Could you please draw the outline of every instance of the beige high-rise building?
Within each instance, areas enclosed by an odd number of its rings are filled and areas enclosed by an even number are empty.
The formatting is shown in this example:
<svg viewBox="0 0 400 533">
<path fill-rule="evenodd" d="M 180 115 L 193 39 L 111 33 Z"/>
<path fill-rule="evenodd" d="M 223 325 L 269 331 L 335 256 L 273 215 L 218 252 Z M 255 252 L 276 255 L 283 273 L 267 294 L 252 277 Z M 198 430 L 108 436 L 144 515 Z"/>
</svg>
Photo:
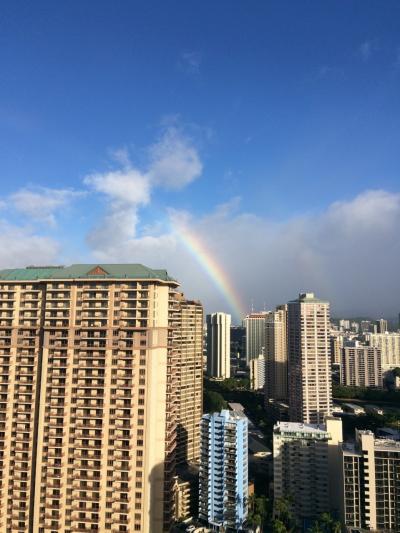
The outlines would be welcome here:
<svg viewBox="0 0 400 533">
<path fill-rule="evenodd" d="M 316 298 L 313 293 L 305 293 L 299 295 L 298 299 L 288 303 L 288 340 L 289 412 L 290 420 L 295 422 L 316 423 L 323 423 L 325 417 L 331 414 L 332 408 L 332 391 L 329 334 L 330 325 L 329 310 L 329 303 Z"/>
<path fill-rule="evenodd" d="M 203 309 L 200 302 L 187 300 L 180 294 L 178 301 L 177 326 L 176 330 L 178 351 L 177 370 L 177 439 L 176 460 L 179 465 L 189 462 L 198 462 L 200 457 L 200 424 L 202 415 L 203 389 Z"/>
<path fill-rule="evenodd" d="M 356 430 L 356 441 L 343 444 L 341 455 L 342 494 L 341 499 L 341 519 L 348 527 L 371 531 L 390 532 L 400 532 L 400 442 L 387 439 L 376 439 L 371 431 Z"/>
<path fill-rule="evenodd" d="M 325 423 L 320 425 L 289 422 L 279 422 L 274 426 L 273 435 L 274 499 L 289 498 L 291 502 L 293 512 L 298 521 L 300 526 L 304 520 L 311 520 L 325 512 L 337 512 L 340 507 L 340 493 L 338 486 L 340 479 L 339 473 L 340 457 L 340 444 L 342 440 L 342 423 L 340 418 L 327 417 Z"/>
<path fill-rule="evenodd" d="M 342 360 L 340 370 L 340 379 L 341 383 L 347 386 L 366 387 L 382 387 L 381 354 L 379 348 L 362 345 L 355 340 L 351 345 L 344 346 L 342 350 Z"/>
<path fill-rule="evenodd" d="M 266 402 L 271 399 L 276 400 L 283 400 L 287 399 L 288 393 L 288 375 L 287 352 L 287 305 L 277 306 L 276 311 L 268 313 L 265 319 L 265 352 L 266 366 L 265 389 L 264 388 Z"/>
<path fill-rule="evenodd" d="M 176 338 L 178 301 L 176 291 L 178 283 L 163 270 L 152 270 L 141 265 L 119 265 L 104 264 L 0 270 L 0 420 L 1 496 L 0 531 L 39 533 L 61 531 L 65 533 L 91 531 L 160 532 L 168 528 L 173 512 L 177 410 L 179 405 L 176 393 L 179 355 Z"/>
<path fill-rule="evenodd" d="M 341 360 L 342 350 L 344 342 L 344 337 L 341 331 L 330 330 L 330 348 L 331 364 L 341 365 Z"/>
</svg>

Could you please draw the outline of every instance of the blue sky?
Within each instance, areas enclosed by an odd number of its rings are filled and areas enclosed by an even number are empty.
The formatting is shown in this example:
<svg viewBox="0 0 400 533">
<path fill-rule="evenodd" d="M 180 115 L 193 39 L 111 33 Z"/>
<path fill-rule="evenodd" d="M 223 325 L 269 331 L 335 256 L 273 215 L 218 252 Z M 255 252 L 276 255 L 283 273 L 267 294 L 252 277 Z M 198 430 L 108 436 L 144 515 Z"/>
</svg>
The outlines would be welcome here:
<svg viewBox="0 0 400 533">
<path fill-rule="evenodd" d="M 167 266 L 181 281 L 189 294 L 203 299 L 208 309 L 230 310 L 223 296 L 180 242 L 174 229 L 184 222 L 197 232 L 241 292 L 243 302 L 274 305 L 295 296 L 299 289 L 313 289 L 332 300 L 336 312 L 394 314 L 400 306 L 393 297 L 393 283 L 398 283 L 392 266 L 400 257 L 398 235 L 400 216 L 400 4 L 396 1 L 279 1 L 129 2 L 3 2 L 0 11 L 0 151 L 2 191 L 1 208 L 0 266 L 46 261 L 118 261 L 147 262 L 156 267 Z M 383 281 L 370 292 L 377 276 Z M 380 261 L 368 256 L 374 250 Z"/>
</svg>

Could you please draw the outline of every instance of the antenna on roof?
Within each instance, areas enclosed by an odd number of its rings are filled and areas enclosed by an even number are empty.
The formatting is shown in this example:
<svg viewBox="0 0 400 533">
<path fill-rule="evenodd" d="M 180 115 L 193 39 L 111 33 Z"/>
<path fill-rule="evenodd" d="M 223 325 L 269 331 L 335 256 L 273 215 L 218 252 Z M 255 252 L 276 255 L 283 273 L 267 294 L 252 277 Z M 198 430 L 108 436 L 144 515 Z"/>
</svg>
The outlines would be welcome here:
<svg viewBox="0 0 400 533">
<path fill-rule="evenodd" d="M 251 302 L 251 311 L 253 314 L 254 310 L 254 301 L 252 297 Z"/>
</svg>

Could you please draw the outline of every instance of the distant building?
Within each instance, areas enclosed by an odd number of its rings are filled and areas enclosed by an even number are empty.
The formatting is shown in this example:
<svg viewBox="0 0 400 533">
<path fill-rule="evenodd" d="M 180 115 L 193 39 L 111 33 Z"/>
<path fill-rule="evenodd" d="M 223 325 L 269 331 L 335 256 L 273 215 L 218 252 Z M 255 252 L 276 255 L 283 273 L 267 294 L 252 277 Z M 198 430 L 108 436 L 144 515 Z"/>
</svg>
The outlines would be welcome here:
<svg viewBox="0 0 400 533">
<path fill-rule="evenodd" d="M 400 332 L 396 333 L 387 333 L 368 334 L 367 339 L 369 342 L 370 346 L 378 348 L 381 353 L 381 359 L 382 373 L 383 375 L 394 368 L 400 367 Z"/>
<path fill-rule="evenodd" d="M 265 351 L 266 365 L 265 394 L 266 404 L 270 399 L 277 400 L 286 400 L 288 396 L 288 365 L 287 342 L 287 305 L 278 306 L 276 311 L 269 313 L 265 320 Z"/>
<path fill-rule="evenodd" d="M 230 377 L 230 337 L 231 315 L 220 312 L 207 315 L 207 372 L 208 376 L 220 379 L 226 379 Z"/>
<path fill-rule="evenodd" d="M 231 349 L 230 347 L 231 354 L 231 358 L 242 360 L 246 360 L 246 330 L 244 326 L 231 326 Z"/>
<path fill-rule="evenodd" d="M 207 523 L 211 528 L 231 528 L 236 530 L 242 527 L 247 517 L 248 485 L 248 423 L 246 417 L 233 411 L 222 410 L 221 413 L 205 414 L 202 419 L 201 426 L 201 457 L 199 487 L 199 518 Z"/>
<path fill-rule="evenodd" d="M 342 441 L 342 423 L 339 418 L 327 417 L 325 425 L 318 425 L 288 422 L 279 422 L 274 426 L 273 435 L 274 499 L 286 497 L 291 499 L 295 517 L 301 523 L 308 522 L 324 512 L 335 512 L 339 511 L 340 501 L 338 487 L 338 467 L 340 463 L 339 445 Z"/>
<path fill-rule="evenodd" d="M 361 332 L 364 333 L 374 332 L 373 331 L 373 323 L 369 320 L 362 320 L 360 323 Z"/>
<path fill-rule="evenodd" d="M 360 405 L 346 402 L 342 404 L 345 412 L 356 415 L 364 415 L 365 413 L 365 409 Z"/>
<path fill-rule="evenodd" d="M 350 321 L 346 319 L 341 319 L 339 322 L 339 326 L 342 331 L 346 331 L 350 329 Z"/>
<path fill-rule="evenodd" d="M 332 331 L 331 329 L 330 336 L 330 349 L 331 363 L 337 365 L 341 364 L 341 353 L 343 346 L 344 338 L 343 334 L 337 331 Z"/>
<path fill-rule="evenodd" d="M 264 356 L 265 355 L 261 355 L 256 358 L 250 360 L 250 383 L 251 389 L 256 390 L 264 389 L 266 373 L 266 362 Z"/>
<path fill-rule="evenodd" d="M 250 365 L 250 360 L 257 357 L 264 352 L 265 346 L 265 322 L 268 312 L 264 311 L 265 312 L 254 313 L 248 314 L 242 322 L 246 329 L 246 356 L 247 364 Z"/>
<path fill-rule="evenodd" d="M 382 387 L 381 354 L 380 349 L 375 347 L 362 345 L 357 341 L 342 348 L 342 357 L 340 371 L 340 380 L 343 385 L 361 387 Z"/>
<path fill-rule="evenodd" d="M 356 443 L 344 443 L 341 448 L 341 464 L 340 473 L 342 480 L 340 484 L 342 488 L 341 505 L 341 520 L 349 527 L 382 532 L 400 532 L 400 489 L 399 485 L 400 461 L 400 442 L 387 439 L 376 439 L 373 433 L 369 431 L 356 430 Z"/>
<path fill-rule="evenodd" d="M 330 415 L 332 407 L 331 372 L 329 334 L 330 323 L 329 312 L 329 303 L 316 298 L 313 293 L 299 294 L 299 298 L 288 303 L 288 341 L 289 397 L 289 412 L 290 420 L 295 422 L 316 423 L 323 423 L 325 417 Z"/>
<path fill-rule="evenodd" d="M 384 333 L 388 332 L 388 321 L 384 319 L 380 319 L 375 322 L 375 323 L 377 330 L 376 332 L 379 333 Z"/>
</svg>

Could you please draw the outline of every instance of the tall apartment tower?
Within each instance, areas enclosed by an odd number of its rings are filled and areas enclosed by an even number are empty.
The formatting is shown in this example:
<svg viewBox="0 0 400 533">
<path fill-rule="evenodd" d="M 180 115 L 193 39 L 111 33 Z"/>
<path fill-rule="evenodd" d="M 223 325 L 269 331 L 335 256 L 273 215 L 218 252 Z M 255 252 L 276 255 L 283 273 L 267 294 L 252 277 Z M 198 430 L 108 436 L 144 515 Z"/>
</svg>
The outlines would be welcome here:
<svg viewBox="0 0 400 533">
<path fill-rule="evenodd" d="M 265 348 L 266 370 L 265 388 L 264 389 L 266 401 L 271 400 L 283 400 L 287 399 L 288 393 L 288 375 L 287 352 L 287 305 L 278 306 L 275 312 L 271 312 L 266 316 L 265 323 Z"/>
<path fill-rule="evenodd" d="M 243 323 L 246 329 L 246 360 L 248 365 L 250 364 L 250 360 L 257 357 L 264 352 L 265 346 L 265 322 L 269 312 L 264 311 L 262 312 L 253 312 L 249 314 L 244 318 Z"/>
<path fill-rule="evenodd" d="M 33 267 L 0 271 L 0 416 L 1 502 L 0 531 L 37 533 L 59 531 L 66 533 L 88 531 L 149 531 L 158 533 L 168 529 L 173 509 L 174 470 L 178 401 L 176 393 L 177 365 L 181 354 L 176 344 L 177 312 L 177 282 L 163 270 L 153 270 L 141 265 L 122 265 L 103 264 L 62 267 Z"/>
<path fill-rule="evenodd" d="M 221 413 L 205 414 L 202 419 L 201 428 L 201 456 L 199 490 L 199 517 L 209 523 L 210 527 L 240 529 L 247 518 L 248 480 L 248 421 L 245 416 L 232 411 L 222 410 Z"/>
<path fill-rule="evenodd" d="M 230 337 L 231 315 L 220 312 L 207 315 L 207 372 L 208 376 L 219 379 L 226 379 L 230 377 Z"/>
<path fill-rule="evenodd" d="M 313 293 L 305 293 L 299 295 L 298 299 L 288 303 L 288 363 L 289 385 L 289 416 L 291 421 L 310 423 L 323 423 L 325 417 L 331 413 L 332 408 L 331 375 L 329 332 L 330 327 L 329 308 L 329 303 L 316 298 Z"/>
<path fill-rule="evenodd" d="M 341 520 L 350 528 L 355 528 L 365 530 L 388 532 L 400 532 L 400 442 L 387 439 L 376 439 L 371 431 L 356 430 L 356 442 L 342 444 L 341 463 L 342 486 L 341 513 Z"/>
<path fill-rule="evenodd" d="M 340 382 L 346 386 L 367 387 L 382 387 L 381 353 L 379 349 L 375 347 L 362 345 L 357 340 L 351 345 L 344 346 L 342 350 L 342 360 L 340 370 Z"/>
<path fill-rule="evenodd" d="M 342 423 L 339 418 L 327 417 L 325 425 L 318 425 L 289 422 L 279 422 L 274 426 L 273 433 L 274 499 L 286 497 L 291 499 L 293 514 L 301 525 L 306 524 L 324 512 L 338 512 L 340 507 L 340 500 L 338 488 L 340 481 L 339 471 L 340 461 L 340 444 L 342 440 Z"/>
<path fill-rule="evenodd" d="M 200 302 L 186 300 L 183 295 L 178 295 L 176 316 L 177 326 L 175 330 L 178 355 L 176 371 L 177 383 L 177 437 L 176 460 L 178 464 L 198 462 L 200 458 L 200 423 L 202 415 L 203 387 L 203 309 Z"/>
</svg>

